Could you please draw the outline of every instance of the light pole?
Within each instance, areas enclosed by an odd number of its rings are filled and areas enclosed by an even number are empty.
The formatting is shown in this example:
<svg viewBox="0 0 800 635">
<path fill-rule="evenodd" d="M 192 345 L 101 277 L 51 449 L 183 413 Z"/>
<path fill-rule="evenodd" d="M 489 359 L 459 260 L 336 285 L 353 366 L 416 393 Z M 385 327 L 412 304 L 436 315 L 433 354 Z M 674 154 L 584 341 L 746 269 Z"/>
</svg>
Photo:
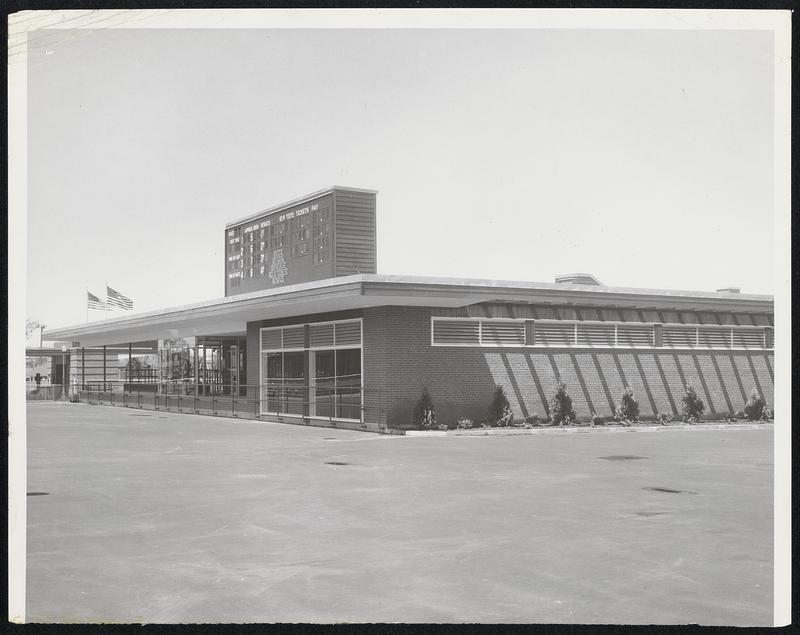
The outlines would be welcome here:
<svg viewBox="0 0 800 635">
<path fill-rule="evenodd" d="M 40 348 L 42 348 L 43 344 L 42 337 L 43 339 L 43 329 L 46 328 L 46 324 L 42 323 L 39 323 L 40 337 Z"/>
<path fill-rule="evenodd" d="M 62 399 L 63 401 L 67 400 L 67 381 L 69 373 L 66 364 L 66 355 L 67 347 L 64 343 L 61 348 L 62 352 Z"/>
</svg>

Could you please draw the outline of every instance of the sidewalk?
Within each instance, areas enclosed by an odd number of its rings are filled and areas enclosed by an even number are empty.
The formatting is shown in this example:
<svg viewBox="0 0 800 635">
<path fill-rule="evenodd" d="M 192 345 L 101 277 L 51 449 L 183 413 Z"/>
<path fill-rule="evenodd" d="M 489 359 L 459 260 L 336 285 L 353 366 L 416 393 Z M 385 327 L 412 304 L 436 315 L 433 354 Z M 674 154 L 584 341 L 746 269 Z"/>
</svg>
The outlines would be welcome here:
<svg viewBox="0 0 800 635">
<path fill-rule="evenodd" d="M 529 428 L 518 428 L 514 427 L 459 429 L 443 431 L 439 430 L 422 431 L 414 430 L 405 430 L 405 436 L 500 436 L 515 435 L 548 434 L 590 433 L 641 432 L 657 432 L 675 430 L 754 429 L 762 428 L 772 430 L 774 423 L 736 422 L 738 423 L 706 423 L 690 425 L 681 423 L 672 425 L 634 425 L 629 427 L 619 426 L 576 426 Z"/>
</svg>

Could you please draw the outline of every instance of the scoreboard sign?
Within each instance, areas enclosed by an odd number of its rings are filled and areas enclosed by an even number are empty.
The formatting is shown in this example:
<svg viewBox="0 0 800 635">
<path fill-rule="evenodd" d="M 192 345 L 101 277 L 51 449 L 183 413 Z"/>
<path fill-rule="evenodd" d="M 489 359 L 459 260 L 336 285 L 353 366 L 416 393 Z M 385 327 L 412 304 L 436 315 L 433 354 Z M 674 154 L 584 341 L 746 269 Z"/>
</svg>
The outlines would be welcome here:
<svg viewBox="0 0 800 635">
<path fill-rule="evenodd" d="M 313 198 L 301 199 L 300 203 L 271 210 L 237 224 L 229 225 L 225 231 L 225 296 L 328 278 L 345 273 L 336 270 L 334 259 L 336 230 L 337 194 L 344 202 L 345 209 L 342 214 L 347 228 L 363 219 L 372 227 L 371 249 L 374 257 L 374 192 L 371 196 L 371 211 L 363 205 L 361 191 L 353 191 L 348 198 L 346 190 L 334 188 Z M 368 235 L 358 226 L 359 236 Z M 374 263 L 370 272 L 374 273 Z M 353 212 L 348 209 L 354 205 Z"/>
</svg>

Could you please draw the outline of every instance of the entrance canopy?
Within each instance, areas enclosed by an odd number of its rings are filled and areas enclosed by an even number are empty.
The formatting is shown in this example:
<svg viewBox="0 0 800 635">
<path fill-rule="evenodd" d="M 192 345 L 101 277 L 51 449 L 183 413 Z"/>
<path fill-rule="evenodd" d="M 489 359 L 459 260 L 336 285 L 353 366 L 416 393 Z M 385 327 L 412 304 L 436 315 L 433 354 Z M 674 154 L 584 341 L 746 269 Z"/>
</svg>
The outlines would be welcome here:
<svg viewBox="0 0 800 635">
<path fill-rule="evenodd" d="M 206 335 L 225 336 L 244 336 L 247 322 L 377 306 L 404 306 L 459 307 L 485 302 L 520 302 L 542 304 L 673 310 L 688 309 L 711 311 L 773 311 L 772 296 L 719 292 L 702 292 L 623 288 L 567 283 L 541 283 L 360 274 L 335 278 L 228 297 L 156 311 L 139 313 L 91 323 L 45 330 L 44 339 L 70 343 L 74 346 L 96 346 L 105 344 Z"/>
</svg>

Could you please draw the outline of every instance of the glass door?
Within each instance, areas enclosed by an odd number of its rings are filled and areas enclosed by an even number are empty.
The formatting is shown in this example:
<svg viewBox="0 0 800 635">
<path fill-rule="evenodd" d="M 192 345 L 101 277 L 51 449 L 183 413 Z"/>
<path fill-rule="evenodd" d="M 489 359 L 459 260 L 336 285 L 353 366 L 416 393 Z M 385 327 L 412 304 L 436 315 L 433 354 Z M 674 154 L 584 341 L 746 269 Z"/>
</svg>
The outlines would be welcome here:
<svg viewBox="0 0 800 635">
<path fill-rule="evenodd" d="M 302 416 L 303 412 L 305 385 L 305 354 L 300 350 L 299 352 L 288 352 L 284 353 L 283 368 L 283 381 L 285 401 L 285 409 L 282 411 L 289 414 L 298 414 Z"/>
<path fill-rule="evenodd" d="M 361 395 L 361 349 L 356 349 L 336 350 L 336 416 L 343 418 L 361 420 L 362 416 L 361 409 L 362 402 Z"/>
<path fill-rule="evenodd" d="M 265 386 L 264 404 L 261 409 L 266 412 L 282 412 L 284 408 L 283 381 L 283 354 L 279 352 L 264 353 L 262 358 Z"/>
<path fill-rule="evenodd" d="M 311 353 L 311 384 L 310 388 L 311 402 L 309 412 L 309 416 L 335 417 L 335 351 L 317 351 Z"/>
</svg>

